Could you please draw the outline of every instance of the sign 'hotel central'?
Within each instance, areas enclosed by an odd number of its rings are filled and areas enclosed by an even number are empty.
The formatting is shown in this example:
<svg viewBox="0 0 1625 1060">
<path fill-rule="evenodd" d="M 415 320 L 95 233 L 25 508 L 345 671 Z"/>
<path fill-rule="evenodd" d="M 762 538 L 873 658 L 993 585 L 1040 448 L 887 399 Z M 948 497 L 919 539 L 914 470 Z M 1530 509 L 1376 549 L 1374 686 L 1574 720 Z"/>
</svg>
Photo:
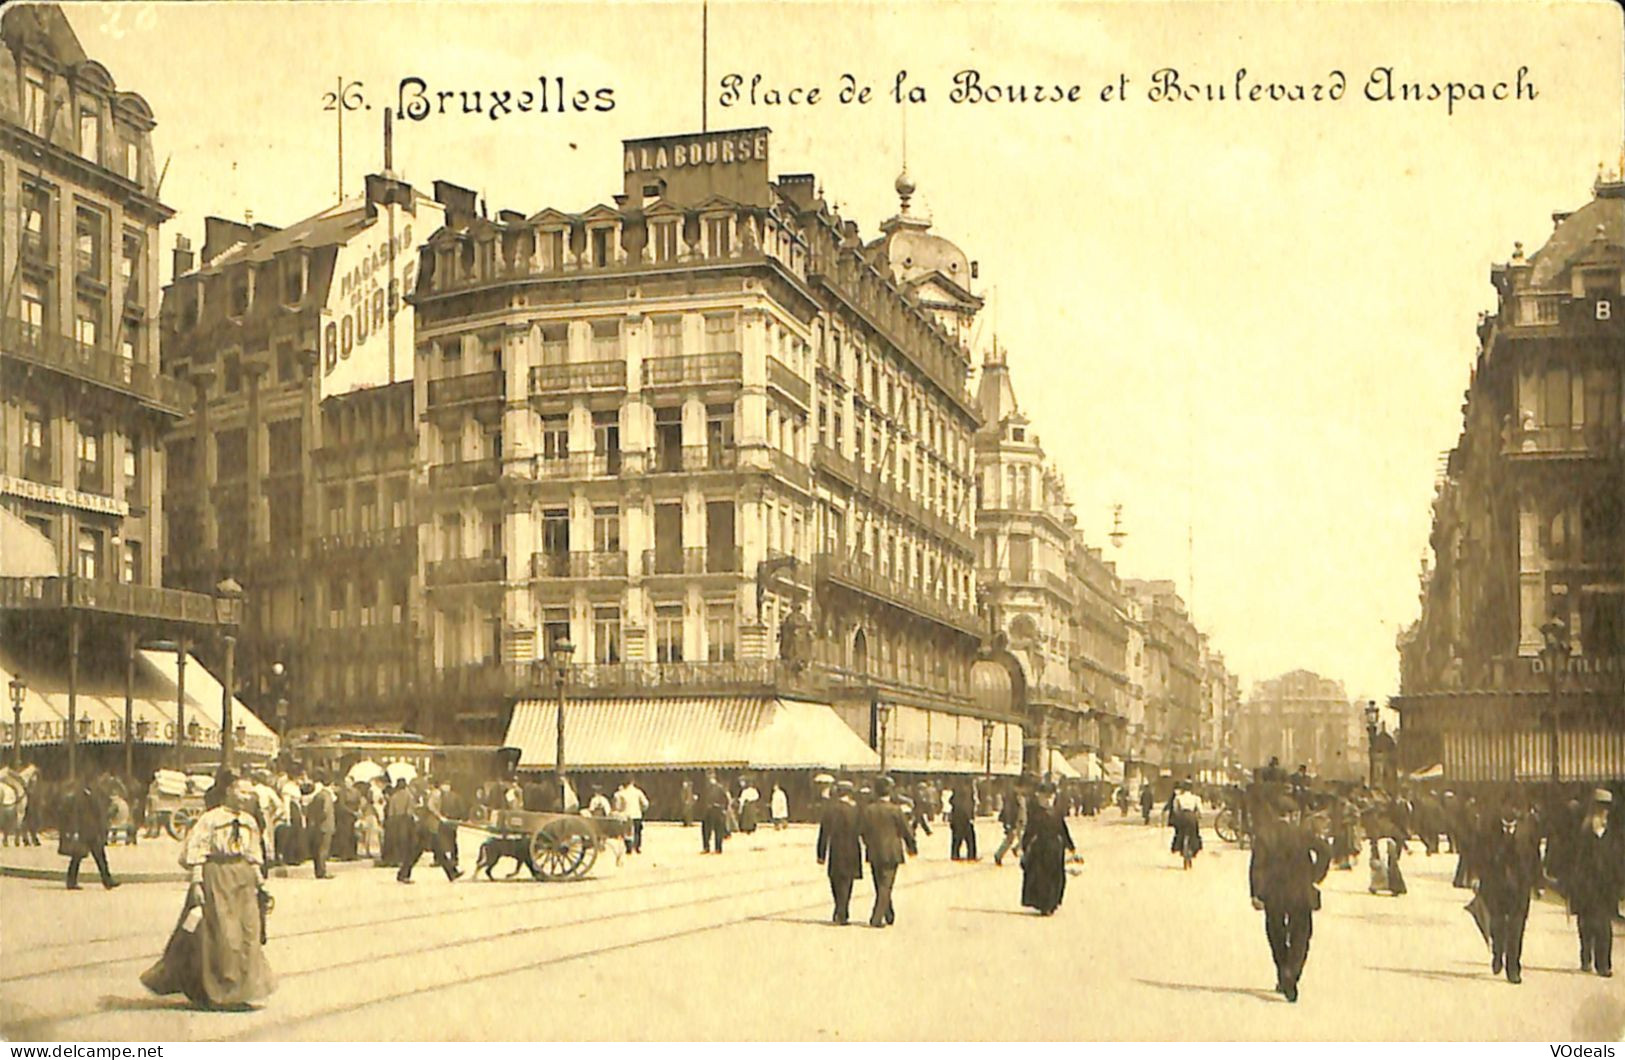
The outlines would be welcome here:
<svg viewBox="0 0 1625 1060">
<path fill-rule="evenodd" d="M 719 196 L 748 205 L 768 205 L 768 128 L 757 128 L 690 135 L 623 141 L 625 191 L 634 203 L 651 194 L 680 206 L 696 205 L 713 196 Z"/>
</svg>

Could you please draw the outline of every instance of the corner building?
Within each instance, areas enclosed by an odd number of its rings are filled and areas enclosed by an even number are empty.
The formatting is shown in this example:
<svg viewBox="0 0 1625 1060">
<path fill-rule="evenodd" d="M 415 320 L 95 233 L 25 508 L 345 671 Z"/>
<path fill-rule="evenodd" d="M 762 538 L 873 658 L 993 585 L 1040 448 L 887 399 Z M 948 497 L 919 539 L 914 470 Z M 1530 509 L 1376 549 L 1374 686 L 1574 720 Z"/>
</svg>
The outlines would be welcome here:
<svg viewBox="0 0 1625 1060">
<path fill-rule="evenodd" d="M 425 532 L 425 662 L 442 731 L 521 747 L 523 768 L 553 768 L 555 720 L 548 651 L 566 637 L 576 646 L 569 675 L 569 769 L 875 767 L 919 775 L 1018 770 L 1022 735 L 1010 713 L 977 708 L 969 677 L 981 640 L 974 607 L 971 466 L 976 414 L 966 391 L 968 323 L 981 303 L 970 292 L 966 257 L 907 211 L 912 185 L 900 178 L 901 211 L 868 243 L 821 199 L 811 174 L 769 179 L 765 128 L 626 142 L 622 193 L 584 212 L 481 215 L 470 192 L 437 185 L 448 223 L 425 247 L 417 290 L 417 404 L 423 413 L 419 458 L 429 468 L 419 507 Z M 789 733 L 786 750 L 771 749 L 771 732 Z"/>
</svg>

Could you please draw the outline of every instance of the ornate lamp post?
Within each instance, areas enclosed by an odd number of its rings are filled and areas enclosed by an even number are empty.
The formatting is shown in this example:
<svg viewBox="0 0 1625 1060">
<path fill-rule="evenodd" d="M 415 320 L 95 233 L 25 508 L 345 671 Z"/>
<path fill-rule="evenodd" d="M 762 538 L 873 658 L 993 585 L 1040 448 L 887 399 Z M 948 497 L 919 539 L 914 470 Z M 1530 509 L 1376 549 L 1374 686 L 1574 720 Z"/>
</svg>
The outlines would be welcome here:
<svg viewBox="0 0 1625 1060">
<path fill-rule="evenodd" d="M 556 715 L 556 774 L 560 792 L 560 810 L 564 810 L 568 803 L 568 790 L 565 769 L 565 701 L 570 662 L 574 649 L 573 643 L 568 638 L 562 637 L 553 643 L 549 658 L 553 670 L 558 696 Z"/>
<path fill-rule="evenodd" d="M 1562 620 L 1554 618 L 1540 628 L 1545 643 L 1540 653 L 1547 672 L 1550 698 L 1548 717 L 1550 729 L 1550 779 L 1554 786 L 1561 783 L 1562 776 L 1560 762 L 1560 725 L 1559 704 L 1560 666 L 1572 651 L 1566 625 Z"/>
<path fill-rule="evenodd" d="M 880 701 L 877 694 L 874 701 L 873 708 L 878 728 L 878 736 L 880 764 L 880 770 L 883 775 L 888 771 L 888 739 L 889 723 L 892 711 L 891 704 Z"/>
<path fill-rule="evenodd" d="M 996 723 L 991 719 L 983 719 L 982 724 L 982 730 L 984 741 L 984 776 L 991 779 L 991 746 L 992 738 Z"/>
<path fill-rule="evenodd" d="M 27 686 L 23 678 L 19 675 L 13 677 L 9 684 L 9 690 L 14 718 L 13 729 L 13 767 L 19 770 L 22 766 L 21 745 L 21 720 L 22 706 Z"/>
<path fill-rule="evenodd" d="M 286 742 L 289 713 L 289 702 L 286 697 L 287 667 L 279 660 L 273 662 L 270 668 L 272 687 L 272 693 L 275 697 L 275 714 L 279 744 Z"/>
<path fill-rule="evenodd" d="M 1377 784 L 1377 739 L 1380 713 L 1378 706 L 1374 700 L 1369 700 L 1364 710 L 1368 740 L 1368 786 L 1375 788 Z"/>
</svg>

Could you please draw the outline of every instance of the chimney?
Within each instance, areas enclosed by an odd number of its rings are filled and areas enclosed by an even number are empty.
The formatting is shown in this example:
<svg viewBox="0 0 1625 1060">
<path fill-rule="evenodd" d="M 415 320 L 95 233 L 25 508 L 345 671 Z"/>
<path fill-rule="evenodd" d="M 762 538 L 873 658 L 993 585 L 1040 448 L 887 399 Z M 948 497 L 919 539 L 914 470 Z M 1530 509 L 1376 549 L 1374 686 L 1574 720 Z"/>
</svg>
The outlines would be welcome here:
<svg viewBox="0 0 1625 1060">
<path fill-rule="evenodd" d="M 443 205 L 446 210 L 448 224 L 454 223 L 454 219 L 465 220 L 472 218 L 476 209 L 476 193 L 469 189 L 458 186 L 446 181 L 436 180 L 433 186 L 433 194 L 435 201 Z"/>
<path fill-rule="evenodd" d="M 235 246 L 249 242 L 253 237 L 253 230 L 249 225 L 218 217 L 206 217 L 205 222 L 205 240 L 202 252 L 202 260 L 205 265 L 214 260 Z"/>
<path fill-rule="evenodd" d="M 194 256 L 189 238 L 178 234 L 176 238 L 173 253 L 173 272 L 176 277 L 191 272 L 194 266 Z"/>
</svg>

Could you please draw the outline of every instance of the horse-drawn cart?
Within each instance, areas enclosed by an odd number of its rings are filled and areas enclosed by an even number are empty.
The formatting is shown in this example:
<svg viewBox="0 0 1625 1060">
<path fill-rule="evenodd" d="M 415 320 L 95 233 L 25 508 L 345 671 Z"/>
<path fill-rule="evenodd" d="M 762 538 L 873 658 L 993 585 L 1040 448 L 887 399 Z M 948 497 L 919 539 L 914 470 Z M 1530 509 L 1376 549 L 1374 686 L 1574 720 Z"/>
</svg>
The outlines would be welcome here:
<svg viewBox="0 0 1625 1060">
<path fill-rule="evenodd" d="M 584 878 L 593 866 L 606 841 L 610 839 L 622 839 L 630 833 L 630 823 L 623 818 L 509 809 L 491 810 L 488 820 L 463 822 L 470 826 L 500 838 L 517 838 L 527 841 L 531 867 L 537 876 L 548 881 L 557 881 Z"/>
</svg>

